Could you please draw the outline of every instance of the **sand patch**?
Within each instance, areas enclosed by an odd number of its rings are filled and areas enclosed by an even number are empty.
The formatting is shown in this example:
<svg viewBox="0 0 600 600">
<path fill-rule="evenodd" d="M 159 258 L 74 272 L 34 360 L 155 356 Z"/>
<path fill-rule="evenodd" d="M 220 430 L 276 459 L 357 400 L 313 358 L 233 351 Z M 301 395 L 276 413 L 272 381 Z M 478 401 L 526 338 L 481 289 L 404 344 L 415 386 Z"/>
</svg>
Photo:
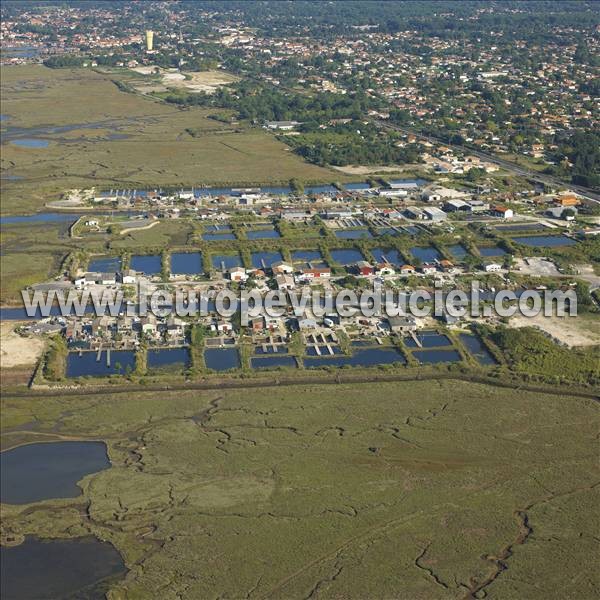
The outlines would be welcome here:
<svg viewBox="0 0 600 600">
<path fill-rule="evenodd" d="M 343 173 L 350 175 L 365 175 L 377 173 L 391 173 L 417 169 L 427 169 L 426 165 L 418 164 L 419 165 L 408 164 L 403 165 L 377 165 L 355 166 L 350 165 L 346 166 L 333 166 L 333 168 Z"/>
<path fill-rule="evenodd" d="M 600 344 L 600 333 L 590 327 L 588 322 L 582 317 L 546 317 L 542 314 L 529 318 L 522 315 L 516 315 L 510 318 L 510 325 L 517 328 L 526 327 L 535 327 L 543 331 L 570 347 L 581 346 L 590 346 Z"/>
<path fill-rule="evenodd" d="M 22 337 L 13 330 L 21 324 L 13 321 L 3 321 L 0 327 L 0 366 L 3 368 L 34 365 L 42 353 L 46 342 L 42 338 L 34 337 Z"/>
</svg>

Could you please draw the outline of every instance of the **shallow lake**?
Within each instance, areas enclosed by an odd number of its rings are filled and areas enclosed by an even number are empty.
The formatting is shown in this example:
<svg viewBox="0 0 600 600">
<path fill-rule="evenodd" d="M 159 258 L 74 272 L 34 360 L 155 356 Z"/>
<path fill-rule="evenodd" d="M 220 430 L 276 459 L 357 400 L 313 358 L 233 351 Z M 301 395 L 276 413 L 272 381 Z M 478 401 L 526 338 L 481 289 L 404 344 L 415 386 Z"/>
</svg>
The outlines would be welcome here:
<svg viewBox="0 0 600 600">
<path fill-rule="evenodd" d="M 418 350 L 413 352 L 413 356 L 422 364 L 430 363 L 459 362 L 461 359 L 459 352 L 455 350 Z"/>
<path fill-rule="evenodd" d="M 355 229 L 353 230 L 339 230 L 335 231 L 335 236 L 340 239 L 352 239 L 371 238 L 372 236 L 368 229 Z"/>
<path fill-rule="evenodd" d="M 441 258 L 440 254 L 435 248 L 431 247 L 420 247 L 416 246 L 410 248 L 410 251 L 413 256 L 423 262 L 432 262 Z"/>
<path fill-rule="evenodd" d="M 182 369 L 190 367 L 190 355 L 189 348 L 185 347 L 173 348 L 149 349 L 147 353 L 147 365 L 148 369 L 160 369 L 164 367 L 178 367 Z"/>
<path fill-rule="evenodd" d="M 449 338 L 445 335 L 434 332 L 416 332 L 415 334 L 421 343 L 423 348 L 427 348 L 447 346 L 451 345 Z M 412 337 L 408 337 L 405 342 L 406 346 L 410 348 L 418 348 L 418 346 Z"/>
<path fill-rule="evenodd" d="M 210 348 L 205 350 L 204 356 L 206 367 L 218 371 L 222 371 L 239 368 L 241 366 L 239 353 L 236 348 Z"/>
<path fill-rule="evenodd" d="M 401 352 L 395 348 L 366 348 L 356 350 L 351 356 L 341 355 L 337 356 L 313 357 L 305 358 L 304 363 L 307 368 L 318 368 L 328 366 L 343 366 L 345 365 L 366 367 L 384 364 L 400 363 L 405 364 L 406 360 Z"/>
<path fill-rule="evenodd" d="M 24 504 L 57 498 L 73 498 L 81 495 L 81 490 L 76 483 L 87 475 L 111 467 L 104 442 L 70 441 L 60 442 L 34 443 L 21 446 L 0 453 L 1 479 L 0 502 L 11 504 Z"/>
<path fill-rule="evenodd" d="M 295 265 L 304 265 L 308 267 L 308 263 L 312 263 L 312 266 L 325 266 L 325 262 L 322 255 L 320 251 L 316 250 L 298 250 L 291 253 L 292 261 Z"/>
<path fill-rule="evenodd" d="M 72 539 L 50 540 L 46 541 L 28 536 L 22 544 L 12 547 L 0 547 L 0 559 L 2 564 L 1 595 L 4 599 L 37 600 L 56 598 L 75 598 L 98 599 L 104 598 L 111 582 L 120 579 L 127 571 L 121 556 L 114 546 L 107 542 L 102 542 L 94 537 Z"/>
<path fill-rule="evenodd" d="M 257 369 L 264 369 L 280 367 L 291 367 L 295 368 L 298 366 L 295 357 L 287 355 L 282 355 L 280 356 L 274 355 L 267 356 L 251 357 L 250 362 L 251 367 Z"/>
<path fill-rule="evenodd" d="M 402 258 L 398 250 L 394 248 L 384 248 L 378 247 L 371 249 L 371 252 L 375 258 L 378 263 L 383 263 L 387 261 L 393 265 L 400 266 L 405 262 Z"/>
<path fill-rule="evenodd" d="M 49 141 L 44 139 L 24 138 L 16 139 L 10 141 L 11 144 L 19 147 L 30 148 L 45 148 L 49 146 Z"/>
<path fill-rule="evenodd" d="M 94 376 L 98 377 L 122 374 L 135 368 L 135 352 L 128 350 L 110 350 L 110 365 L 107 364 L 107 350 L 102 350 L 99 361 L 97 361 L 97 351 L 83 351 L 80 356 L 78 352 L 69 352 L 67 357 L 66 376 L 71 377 Z"/>
<path fill-rule="evenodd" d="M 203 272 L 202 265 L 202 260 L 201 253 L 197 252 L 191 252 L 187 253 L 183 252 L 179 253 L 171 253 L 171 273 L 177 275 L 196 275 Z"/>
<path fill-rule="evenodd" d="M 265 239 L 275 239 L 281 237 L 278 231 L 274 229 L 260 229 L 256 230 L 248 230 L 246 233 L 248 240 Z"/>
<path fill-rule="evenodd" d="M 476 335 L 464 333 L 460 333 L 459 337 L 461 341 L 469 351 L 477 360 L 483 366 L 498 364 L 496 360 L 483 344 L 481 340 Z"/>
<path fill-rule="evenodd" d="M 89 263 L 88 268 L 89 272 L 106 273 L 114 273 L 120 271 L 121 267 L 121 261 L 120 257 L 100 257 L 92 259 Z"/>
<path fill-rule="evenodd" d="M 494 257 L 503 256 L 507 253 L 505 250 L 497 246 L 493 246 L 489 247 L 477 247 L 482 257 Z"/>
<path fill-rule="evenodd" d="M 365 260 L 364 257 L 360 251 L 355 249 L 334 249 L 329 252 L 335 261 L 343 266 L 347 266 L 352 265 L 360 261 Z"/>
<path fill-rule="evenodd" d="M 449 252 L 451 253 L 454 258 L 459 259 L 459 260 L 464 258 L 467 254 L 467 250 L 460 244 L 456 244 L 448 247 Z"/>
<path fill-rule="evenodd" d="M 251 254 L 251 259 L 253 267 L 260 269 L 270 268 L 273 263 L 280 261 L 282 261 L 282 257 L 281 252 L 255 252 Z"/>
<path fill-rule="evenodd" d="M 512 240 L 517 243 L 535 247 L 550 247 L 571 246 L 577 243 L 575 240 L 562 235 L 551 236 L 550 234 L 545 236 L 533 236 L 511 237 Z"/>
<path fill-rule="evenodd" d="M 153 275 L 161 273 L 162 269 L 162 259 L 160 255 L 133 255 L 131 258 L 130 265 L 133 270 L 144 273 L 146 275 Z"/>
<path fill-rule="evenodd" d="M 213 255 L 212 260 L 213 268 L 221 270 L 226 270 L 230 269 L 234 267 L 242 266 L 242 262 L 239 255 L 235 254 L 236 255 Z"/>
</svg>

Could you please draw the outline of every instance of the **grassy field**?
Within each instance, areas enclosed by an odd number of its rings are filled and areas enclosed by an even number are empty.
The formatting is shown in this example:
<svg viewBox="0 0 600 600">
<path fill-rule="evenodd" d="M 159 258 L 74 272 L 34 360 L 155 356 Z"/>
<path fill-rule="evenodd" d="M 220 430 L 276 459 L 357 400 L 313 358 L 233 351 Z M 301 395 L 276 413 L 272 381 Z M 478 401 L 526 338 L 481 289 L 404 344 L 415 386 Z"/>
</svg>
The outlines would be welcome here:
<svg viewBox="0 0 600 600">
<path fill-rule="evenodd" d="M 90 532 L 117 545 L 131 571 L 112 591 L 112 598 L 148 597 L 349 598 L 386 597 L 417 599 L 481 597 L 498 598 L 590 598 L 598 596 L 597 541 L 598 464 L 597 455 L 598 405 L 590 400 L 448 381 L 289 388 L 232 391 L 160 393 L 33 399 L 3 397 L 3 446 L 68 437 L 106 439 L 113 468 L 84 479 L 81 499 L 3 507 L 3 535 L 32 533 L 53 537 L 80 536 Z"/>
<path fill-rule="evenodd" d="M 3 131 L 10 139 L 12 127 L 28 129 L 24 137 L 41 138 L 50 141 L 47 148 L 21 148 L 5 141 L 2 147 L 2 173 L 23 178 L 2 182 L 2 213 L 16 213 L 36 210 L 68 188 L 99 186 L 116 186 L 132 188 L 208 184 L 285 182 L 294 177 L 307 181 L 331 181 L 340 177 L 338 173 L 306 163 L 266 132 L 244 126 L 232 126 L 207 118 L 210 111 L 203 109 L 178 109 L 141 96 L 120 91 L 111 79 L 114 75 L 96 73 L 89 70 L 53 70 L 40 66 L 2 67 L 2 112 L 10 117 L 3 123 Z M 54 127 L 69 128 L 57 131 Z"/>
</svg>

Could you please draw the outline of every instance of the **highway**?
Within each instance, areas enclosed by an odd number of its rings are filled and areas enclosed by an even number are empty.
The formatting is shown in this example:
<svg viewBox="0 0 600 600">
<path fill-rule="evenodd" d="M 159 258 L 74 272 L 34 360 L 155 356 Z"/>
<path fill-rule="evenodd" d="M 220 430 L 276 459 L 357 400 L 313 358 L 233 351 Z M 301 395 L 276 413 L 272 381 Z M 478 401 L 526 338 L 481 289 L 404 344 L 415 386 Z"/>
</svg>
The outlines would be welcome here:
<svg viewBox="0 0 600 600">
<path fill-rule="evenodd" d="M 424 140 L 431 143 L 440 144 L 453 149 L 468 153 L 481 159 L 495 164 L 516 175 L 522 176 L 534 181 L 559 187 L 565 187 L 582 195 L 589 201 L 600 204 L 600 193 L 586 187 L 569 183 L 552 176 L 529 170 L 524 167 L 479 150 L 475 150 L 467 146 L 462 146 L 448 143 L 442 139 L 427 135 L 422 134 L 412 129 L 406 128 L 383 121 L 377 119 L 376 123 L 383 128 L 399 131 L 403 133 L 415 135 L 419 139 Z"/>
</svg>

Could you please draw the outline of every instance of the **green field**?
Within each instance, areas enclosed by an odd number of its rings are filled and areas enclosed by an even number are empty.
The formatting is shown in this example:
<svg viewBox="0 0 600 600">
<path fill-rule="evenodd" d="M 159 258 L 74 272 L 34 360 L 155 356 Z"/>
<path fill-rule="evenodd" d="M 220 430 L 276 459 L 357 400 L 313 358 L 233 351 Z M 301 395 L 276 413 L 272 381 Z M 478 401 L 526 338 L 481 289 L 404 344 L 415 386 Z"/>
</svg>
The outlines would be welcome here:
<svg viewBox="0 0 600 600">
<path fill-rule="evenodd" d="M 131 571 L 113 590 L 111 597 L 278 598 L 385 598 L 422 599 L 479 597 L 500 598 L 594 598 L 600 591 L 597 563 L 598 449 L 598 406 L 593 400 L 449 381 L 329 386 L 302 386 L 256 390 L 122 394 L 73 397 L 3 398 L 3 446 L 65 437 L 106 439 L 113 468 L 84 479 L 82 498 L 3 508 L 3 536 L 33 533 L 46 537 L 71 537 L 92 533 L 113 543 L 122 552 Z"/>
<path fill-rule="evenodd" d="M 332 181 L 340 178 L 339 173 L 305 163 L 286 146 L 262 130 L 241 125 L 232 126 L 207 118 L 211 111 L 199 108 L 179 109 L 139 95 L 120 91 L 111 78 L 118 75 L 101 74 L 87 69 L 69 70 L 54 70 L 39 66 L 2 67 L 2 113 L 10 116 L 2 125 L 4 131 L 14 127 L 28 129 L 26 137 L 47 139 L 51 144 L 46 148 L 21 148 L 5 142 L 2 146 L 2 174 L 24 178 L 2 182 L 2 214 L 33 211 L 42 208 L 48 200 L 56 199 L 65 189 L 98 186 L 133 188 L 188 185 L 285 182 L 294 177 L 307 181 Z M 69 127 L 69 130 L 49 131 L 51 127 Z"/>
</svg>

